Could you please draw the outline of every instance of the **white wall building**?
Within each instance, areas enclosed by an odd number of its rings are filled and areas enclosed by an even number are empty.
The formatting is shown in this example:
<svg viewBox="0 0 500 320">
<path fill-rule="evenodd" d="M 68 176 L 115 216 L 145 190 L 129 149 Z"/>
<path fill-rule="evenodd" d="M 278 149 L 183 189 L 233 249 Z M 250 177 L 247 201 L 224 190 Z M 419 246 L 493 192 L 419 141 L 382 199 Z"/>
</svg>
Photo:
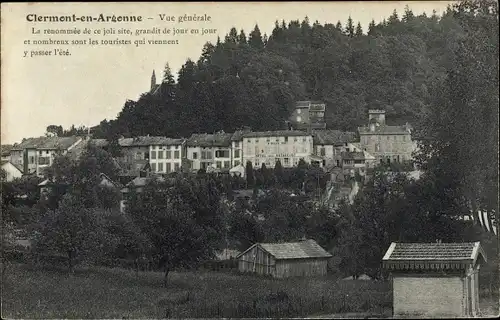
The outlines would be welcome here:
<svg viewBox="0 0 500 320">
<path fill-rule="evenodd" d="M 231 147 L 232 143 L 231 139 L 233 135 L 232 133 L 219 132 L 214 134 L 193 134 L 186 142 L 187 158 L 190 163 L 190 168 L 194 171 L 201 169 L 206 169 L 210 167 L 224 171 L 229 171 L 232 166 L 232 149 Z"/>
<path fill-rule="evenodd" d="M 301 131 L 267 131 L 265 132 L 249 132 L 242 135 L 243 160 L 243 165 L 246 165 L 247 161 L 251 162 L 254 168 L 261 167 L 264 162 L 267 168 L 273 168 L 279 158 L 283 167 L 290 167 L 297 166 L 301 158 L 309 163 L 313 154 L 313 140 L 312 135 Z"/>
</svg>

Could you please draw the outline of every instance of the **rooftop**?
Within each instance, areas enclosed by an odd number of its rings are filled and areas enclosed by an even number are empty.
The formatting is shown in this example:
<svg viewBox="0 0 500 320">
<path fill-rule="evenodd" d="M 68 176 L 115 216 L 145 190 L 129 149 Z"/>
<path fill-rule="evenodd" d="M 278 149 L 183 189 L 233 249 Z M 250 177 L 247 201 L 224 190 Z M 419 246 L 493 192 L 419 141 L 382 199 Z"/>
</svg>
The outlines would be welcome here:
<svg viewBox="0 0 500 320">
<path fill-rule="evenodd" d="M 288 137 L 309 136 L 311 135 L 303 131 L 289 130 L 282 130 L 280 131 L 272 131 L 254 132 L 250 132 L 243 134 L 243 138 L 260 137 L 281 137 L 283 136 Z"/>
<path fill-rule="evenodd" d="M 83 138 L 76 136 L 72 136 L 70 137 L 43 137 L 23 139 L 22 143 L 14 144 L 11 150 L 38 149 L 59 150 L 66 150 Z"/>
<path fill-rule="evenodd" d="M 255 246 L 259 246 L 277 259 L 281 260 L 284 259 L 293 259 L 316 258 L 328 258 L 333 256 L 326 251 L 313 240 L 309 239 L 310 240 L 299 241 L 301 242 L 279 243 L 258 243 L 252 246 L 239 255 L 238 257 L 242 255 L 248 251 Z"/>
<path fill-rule="evenodd" d="M 313 131 L 314 144 L 323 145 L 342 145 L 345 143 L 352 142 L 356 141 L 356 134 L 353 132 L 345 132 L 337 130 L 320 130 L 316 131 Z"/>
<path fill-rule="evenodd" d="M 400 269 L 442 269 L 457 268 L 462 269 L 471 264 L 475 263 L 477 259 L 481 256 L 484 261 L 486 261 L 486 256 L 479 242 L 449 243 L 397 243 L 393 242 L 383 258 L 385 268 Z"/>
<path fill-rule="evenodd" d="M 358 132 L 361 134 L 410 134 L 411 126 L 409 125 L 395 126 L 383 125 L 379 125 L 381 126 L 376 126 L 374 131 L 371 131 L 369 126 L 362 127 L 358 127 Z"/>
<path fill-rule="evenodd" d="M 10 150 L 11 150 L 13 146 L 11 145 L 1 145 L 1 152 L 2 156 L 8 156 L 10 154 Z"/>
<path fill-rule="evenodd" d="M 155 145 L 167 146 L 170 145 L 181 145 L 184 141 L 184 139 L 177 139 L 169 138 L 161 136 L 142 136 L 138 137 L 130 138 L 125 138 L 119 139 L 119 145 L 122 147 L 148 146 Z"/>
<path fill-rule="evenodd" d="M 193 134 L 187 141 L 187 146 L 198 147 L 228 147 L 231 145 L 231 141 L 234 133 L 219 132 L 214 134 Z"/>
</svg>

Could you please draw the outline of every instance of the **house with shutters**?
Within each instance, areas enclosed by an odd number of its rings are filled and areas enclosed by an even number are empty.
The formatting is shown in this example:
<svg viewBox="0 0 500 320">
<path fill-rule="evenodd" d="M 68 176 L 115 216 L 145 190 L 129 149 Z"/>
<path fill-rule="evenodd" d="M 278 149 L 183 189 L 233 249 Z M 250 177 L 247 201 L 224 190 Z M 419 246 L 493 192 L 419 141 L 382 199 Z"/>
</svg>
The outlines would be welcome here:
<svg viewBox="0 0 500 320">
<path fill-rule="evenodd" d="M 209 170 L 215 170 L 221 172 L 229 172 L 232 167 L 232 150 L 231 145 L 236 142 L 233 138 L 233 133 L 226 133 L 222 131 L 212 134 L 193 134 L 186 142 L 186 150 L 187 158 L 190 164 L 190 168 L 192 171 L 196 171 L 200 169 Z"/>
<path fill-rule="evenodd" d="M 44 169 L 52 165 L 54 160 L 57 155 L 65 155 L 84 140 L 82 137 L 74 136 L 69 137 L 43 137 L 23 139 L 22 143 L 14 144 L 10 152 L 11 161 L 15 166 L 23 168 L 23 174 L 35 174 L 42 177 L 44 173 Z"/>
<path fill-rule="evenodd" d="M 392 284 L 393 296 L 393 311 L 394 317 L 450 317 L 448 318 L 479 316 L 479 273 L 481 265 L 486 262 L 486 256 L 479 242 L 453 243 L 439 243 L 392 243 L 383 258 L 383 267 L 390 272 L 390 280 Z"/>
</svg>

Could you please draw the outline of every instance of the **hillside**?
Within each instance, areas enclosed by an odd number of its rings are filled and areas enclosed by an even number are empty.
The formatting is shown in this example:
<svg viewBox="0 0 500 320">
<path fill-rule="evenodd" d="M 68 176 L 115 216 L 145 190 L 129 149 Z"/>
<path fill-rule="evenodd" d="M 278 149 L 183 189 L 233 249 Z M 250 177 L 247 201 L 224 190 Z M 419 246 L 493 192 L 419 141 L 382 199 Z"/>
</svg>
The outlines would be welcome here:
<svg viewBox="0 0 500 320">
<path fill-rule="evenodd" d="M 258 25 L 247 36 L 244 30 L 231 29 L 224 39 L 219 39 L 216 44 L 206 43 L 198 61 L 188 61 L 182 66 L 176 83 L 167 62 L 161 85 L 152 87 L 154 94 L 144 93 L 138 101 L 127 101 L 116 120 L 102 122 L 95 130 L 96 136 L 104 138 L 117 133 L 127 136 L 144 135 L 188 136 L 194 132 L 232 131 L 246 124 L 256 130 L 270 130 L 282 128 L 295 100 L 321 100 L 327 103 L 326 119 L 328 128 L 353 131 L 365 122 L 367 108 L 385 109 L 391 122 L 398 123 L 411 122 L 415 124 L 431 105 L 432 90 L 445 79 L 447 69 L 454 60 L 456 43 L 466 32 L 454 16 L 451 8 L 440 17 L 434 14 L 417 16 L 408 8 L 403 14 L 395 13 L 379 24 L 371 23 L 368 30 L 362 31 L 361 25 L 350 19 L 346 22 L 322 25 L 316 21 L 312 23 L 306 18 L 302 21 L 276 21 L 275 28 L 269 36 L 261 34 Z"/>
</svg>

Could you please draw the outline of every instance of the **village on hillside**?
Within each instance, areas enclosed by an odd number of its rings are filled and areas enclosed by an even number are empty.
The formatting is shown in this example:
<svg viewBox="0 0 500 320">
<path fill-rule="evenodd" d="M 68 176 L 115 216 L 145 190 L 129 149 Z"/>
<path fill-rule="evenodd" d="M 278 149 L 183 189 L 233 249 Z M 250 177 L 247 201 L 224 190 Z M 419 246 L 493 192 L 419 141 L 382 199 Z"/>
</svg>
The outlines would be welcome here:
<svg viewBox="0 0 500 320">
<path fill-rule="evenodd" d="M 233 27 L 223 40 L 205 44 L 198 62 L 188 59 L 179 71 L 177 81 L 167 62 L 160 82 L 154 69 L 145 92 L 135 101 L 127 100 L 116 118 L 91 127 L 48 125 L 44 135 L 1 146 L 2 270 L 2 312 L 9 318 L 355 318 L 486 317 L 500 314 L 498 179 L 498 135 L 498 73 L 483 72 L 486 65 L 493 67 L 493 46 L 498 54 L 498 6 L 487 0 L 466 0 L 449 7 L 440 18 L 435 13 L 416 16 L 407 6 L 401 19 L 396 11 L 386 20 L 370 23 L 367 33 L 349 17 L 346 25 L 303 21 L 277 21 L 269 37 L 256 26 L 248 35 Z"/>
</svg>

